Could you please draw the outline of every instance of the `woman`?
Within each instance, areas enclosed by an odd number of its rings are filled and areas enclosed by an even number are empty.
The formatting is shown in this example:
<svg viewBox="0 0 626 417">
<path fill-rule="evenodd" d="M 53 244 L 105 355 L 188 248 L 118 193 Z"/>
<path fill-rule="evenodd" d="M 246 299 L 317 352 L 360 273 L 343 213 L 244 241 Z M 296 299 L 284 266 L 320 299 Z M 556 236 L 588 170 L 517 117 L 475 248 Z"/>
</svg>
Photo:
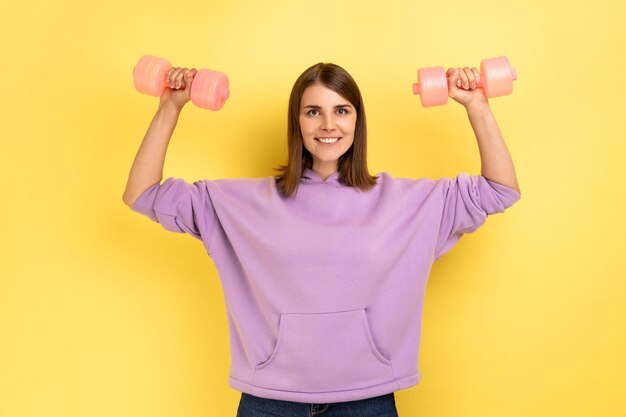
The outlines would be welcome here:
<svg viewBox="0 0 626 417">
<path fill-rule="evenodd" d="M 420 378 L 418 359 L 424 291 L 432 263 L 450 250 L 463 234 L 475 231 L 492 213 L 501 213 L 520 198 L 513 165 L 483 91 L 475 88 L 480 74 L 475 68 L 448 69 L 449 96 L 465 107 L 479 144 L 483 175 L 459 174 L 456 178 L 426 179 L 394 178 L 386 172 L 371 177 L 366 166 L 366 118 L 360 91 L 351 76 L 339 66 L 321 63 L 308 68 L 297 80 L 290 95 L 288 121 L 288 163 L 280 167 L 281 175 L 258 178 L 201 180 L 191 183 L 172 177 L 160 184 L 167 145 L 183 107 L 189 100 L 195 69 L 173 68 L 168 75 L 169 87 L 162 94 L 159 108 L 135 158 L 123 199 L 127 205 L 171 231 L 188 233 L 201 241 L 217 266 L 228 310 L 231 359 L 229 386 L 242 392 L 237 416 L 397 416 L 394 391 L 416 385 Z"/>
</svg>

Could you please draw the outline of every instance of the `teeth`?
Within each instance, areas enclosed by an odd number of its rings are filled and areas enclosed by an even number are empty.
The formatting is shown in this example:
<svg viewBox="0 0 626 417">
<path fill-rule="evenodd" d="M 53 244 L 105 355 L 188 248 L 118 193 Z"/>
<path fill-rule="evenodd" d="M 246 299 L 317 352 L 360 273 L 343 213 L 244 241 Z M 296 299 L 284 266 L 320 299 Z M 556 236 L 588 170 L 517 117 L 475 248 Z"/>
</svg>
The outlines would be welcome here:
<svg viewBox="0 0 626 417">
<path fill-rule="evenodd" d="M 319 141 L 325 143 L 333 143 L 337 141 L 338 141 L 339 138 L 318 138 Z"/>
</svg>

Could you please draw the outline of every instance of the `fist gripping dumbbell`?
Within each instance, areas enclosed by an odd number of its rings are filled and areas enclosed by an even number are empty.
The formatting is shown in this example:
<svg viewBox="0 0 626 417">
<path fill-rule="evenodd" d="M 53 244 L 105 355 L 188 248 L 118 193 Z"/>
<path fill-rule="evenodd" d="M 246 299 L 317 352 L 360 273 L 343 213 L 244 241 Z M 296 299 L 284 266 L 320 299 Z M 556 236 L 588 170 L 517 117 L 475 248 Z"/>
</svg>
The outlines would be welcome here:
<svg viewBox="0 0 626 417">
<path fill-rule="evenodd" d="M 517 80 L 517 74 L 515 69 L 511 68 L 507 58 L 503 56 L 481 60 L 480 69 L 480 80 L 476 86 L 483 89 L 487 97 L 496 97 L 511 94 L 513 87 L 513 80 Z M 446 104 L 448 100 L 448 86 L 446 74 L 444 68 L 441 66 L 419 69 L 418 72 L 418 83 L 413 84 L 413 94 L 419 94 L 422 105 L 426 107 Z"/>
<path fill-rule="evenodd" d="M 207 69 L 201 69 L 196 73 L 191 86 L 191 101 L 198 107 L 210 109 L 215 111 L 221 109 L 228 98 L 230 94 L 228 77 L 224 73 Z M 159 97 L 167 86 L 166 73 L 173 67 L 168 60 L 149 55 L 145 55 L 138 62 L 133 72 L 134 83 L 135 87 L 139 92 Z"/>
</svg>

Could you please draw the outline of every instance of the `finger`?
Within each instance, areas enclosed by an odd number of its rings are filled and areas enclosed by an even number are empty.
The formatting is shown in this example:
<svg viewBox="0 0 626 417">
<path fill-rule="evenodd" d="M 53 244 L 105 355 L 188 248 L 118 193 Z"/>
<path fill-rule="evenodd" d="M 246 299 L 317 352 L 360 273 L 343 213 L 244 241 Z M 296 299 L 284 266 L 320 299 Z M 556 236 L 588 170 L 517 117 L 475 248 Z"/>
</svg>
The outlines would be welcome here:
<svg viewBox="0 0 626 417">
<path fill-rule="evenodd" d="M 173 88 L 177 88 L 177 83 L 178 77 L 182 70 L 182 68 L 178 67 L 177 67 L 171 72 L 170 77 L 170 87 Z"/>
<path fill-rule="evenodd" d="M 169 88 L 173 88 L 174 86 L 173 80 L 173 76 L 175 73 L 177 69 L 177 67 L 173 67 L 169 69 L 167 75 L 167 84 Z"/>
<path fill-rule="evenodd" d="M 191 82 L 193 78 L 193 71 L 187 68 L 183 68 L 179 76 L 180 76 L 180 87 L 185 90 L 186 86 L 191 85 Z"/>
<path fill-rule="evenodd" d="M 167 73 L 167 83 L 168 87 L 172 88 L 173 86 L 173 81 L 172 83 L 173 78 L 172 78 L 177 68 L 175 67 L 173 67 L 169 69 Z"/>
<path fill-rule="evenodd" d="M 455 86 L 453 85 L 459 86 L 459 77 L 457 69 L 453 68 L 449 68 L 446 72 L 446 76 L 447 76 L 449 82 L 449 86 Z"/>
<path fill-rule="evenodd" d="M 190 75 L 191 75 L 190 71 L 187 69 L 185 69 L 181 74 L 181 78 L 180 85 L 182 89 L 186 89 L 191 83 Z"/>
<path fill-rule="evenodd" d="M 194 77 L 197 72 L 198 71 L 194 69 L 188 70 L 190 69 L 186 69 L 184 73 L 184 84 L 189 85 L 191 85 L 192 81 Z"/>
<path fill-rule="evenodd" d="M 466 75 L 468 79 L 468 88 L 470 89 L 474 89 L 476 86 L 475 76 L 472 70 L 468 67 L 464 67 L 464 69 L 463 70 Z"/>
<path fill-rule="evenodd" d="M 472 71 L 474 75 L 476 84 L 478 84 L 480 81 L 480 73 L 478 69 L 474 67 L 473 66 Z"/>
<path fill-rule="evenodd" d="M 178 89 L 183 89 L 185 88 L 184 79 L 184 75 L 187 70 L 186 68 L 180 68 L 180 70 L 176 73 L 175 78 L 175 88 Z"/>
<path fill-rule="evenodd" d="M 458 70 L 460 78 L 460 83 L 461 84 L 457 83 L 458 86 L 463 88 L 467 90 L 468 88 L 469 90 L 469 80 L 467 75 L 464 69 L 460 68 L 458 68 Z"/>
<path fill-rule="evenodd" d="M 172 87 L 171 80 L 171 76 L 173 72 L 174 72 L 176 68 L 174 67 L 172 67 L 167 71 L 166 76 L 166 84 L 168 87 Z"/>
<path fill-rule="evenodd" d="M 477 68 L 473 68 L 465 67 L 463 70 L 467 76 L 468 82 L 469 80 L 469 88 L 473 90 L 475 88 L 477 83 L 478 85 L 478 81 L 476 81 L 476 73 L 473 71 Z"/>
</svg>

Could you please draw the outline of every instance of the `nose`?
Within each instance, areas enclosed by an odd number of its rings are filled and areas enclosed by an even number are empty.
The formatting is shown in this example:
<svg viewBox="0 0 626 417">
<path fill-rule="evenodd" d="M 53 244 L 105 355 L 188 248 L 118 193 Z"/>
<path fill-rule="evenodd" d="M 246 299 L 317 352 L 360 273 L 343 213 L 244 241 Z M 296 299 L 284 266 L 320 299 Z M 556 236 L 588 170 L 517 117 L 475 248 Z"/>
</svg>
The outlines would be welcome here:
<svg viewBox="0 0 626 417">
<path fill-rule="evenodd" d="M 335 123 L 334 118 L 330 115 L 324 115 L 322 119 L 321 128 L 322 130 L 327 131 L 333 131 L 334 129 Z"/>
</svg>

